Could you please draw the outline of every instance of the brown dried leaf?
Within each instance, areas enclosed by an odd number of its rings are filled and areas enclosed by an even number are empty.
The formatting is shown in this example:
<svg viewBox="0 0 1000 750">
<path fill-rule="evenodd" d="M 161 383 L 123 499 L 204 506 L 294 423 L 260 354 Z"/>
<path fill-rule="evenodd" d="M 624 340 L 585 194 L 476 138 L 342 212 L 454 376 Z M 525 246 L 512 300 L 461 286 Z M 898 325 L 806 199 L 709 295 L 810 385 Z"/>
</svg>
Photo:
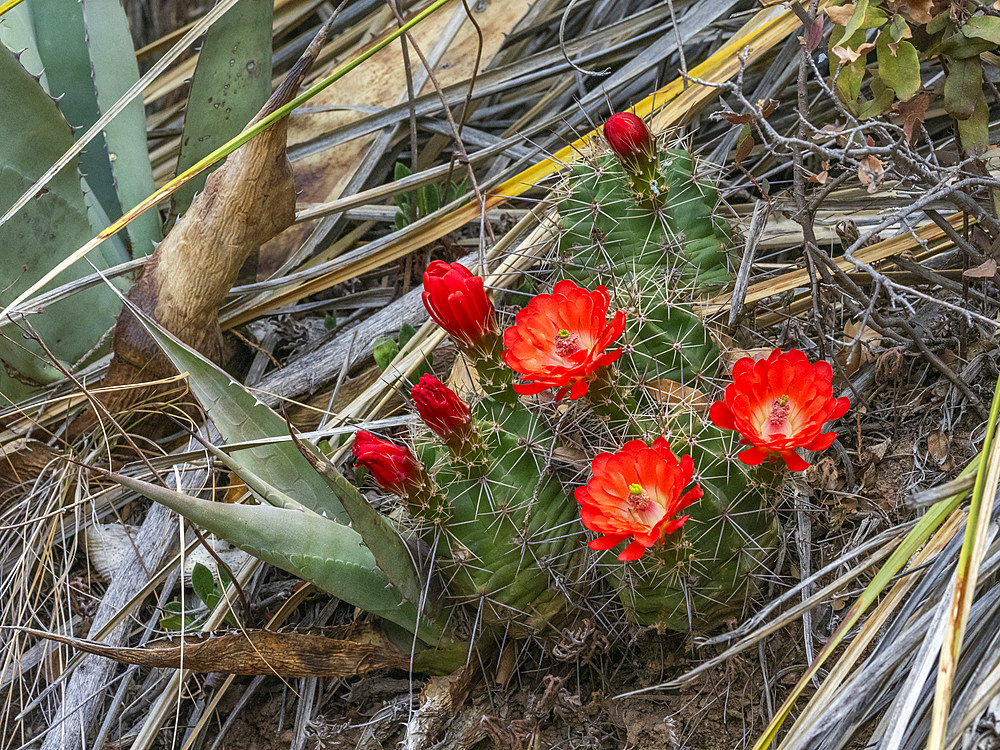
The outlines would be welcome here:
<svg viewBox="0 0 1000 750">
<path fill-rule="evenodd" d="M 758 100 L 757 105 L 761 110 L 761 114 L 765 119 L 775 112 L 779 104 L 779 100 L 772 98 L 765 100 Z"/>
<path fill-rule="evenodd" d="M 194 671 L 244 675 L 279 675 L 283 677 L 348 677 L 383 668 L 409 669 L 410 657 L 396 649 L 381 633 L 370 626 L 351 625 L 301 630 L 263 630 L 221 631 L 157 639 L 137 648 L 107 646 L 100 642 L 26 628 L 22 632 L 69 645 L 79 650 L 111 659 L 120 663 L 151 667 L 179 669 L 183 655 L 183 667 Z"/>
<path fill-rule="evenodd" d="M 916 128 L 924 122 L 929 103 L 929 97 L 926 93 L 922 93 L 904 102 L 897 103 L 897 109 L 903 120 L 904 135 L 907 143 L 912 142 L 913 133 Z"/>
<path fill-rule="evenodd" d="M 851 376 L 859 370 L 862 365 L 875 360 L 875 355 L 871 350 L 881 344 L 881 335 L 866 325 L 862 330 L 861 322 L 848 321 L 844 327 L 844 348 L 838 356 L 838 360 L 847 375 Z M 860 342 L 858 346 L 854 346 L 856 341 Z"/>
<path fill-rule="evenodd" d="M 868 194 L 873 194 L 877 192 L 880 187 L 885 176 L 885 171 L 882 162 L 878 158 L 873 155 L 869 155 L 861 159 L 858 169 L 858 178 L 862 185 L 866 186 Z"/>
<path fill-rule="evenodd" d="M 927 441 L 928 451 L 931 456 L 939 465 L 943 469 L 947 469 L 950 464 L 950 441 L 946 433 L 941 430 L 936 430 L 928 435 Z"/>
<path fill-rule="evenodd" d="M 876 44 L 867 42 L 862 44 L 856 49 L 852 49 L 836 45 L 831 48 L 831 52 L 840 60 L 841 64 L 849 64 L 855 62 L 863 56 L 867 56 L 868 53 L 876 48 Z"/>
<path fill-rule="evenodd" d="M 934 13 L 934 0 L 899 0 L 902 12 L 911 20 L 915 23 L 920 24 L 926 24 L 932 20 Z"/>
<path fill-rule="evenodd" d="M 833 6 L 826 8 L 825 12 L 834 24 L 842 26 L 846 26 L 855 12 L 855 4 L 851 3 L 840 6 Z"/>
<path fill-rule="evenodd" d="M 743 125 L 744 130 L 737 143 L 737 147 L 734 156 L 734 163 L 741 164 L 750 154 L 755 144 L 755 141 L 748 125 Z"/>
<path fill-rule="evenodd" d="M 698 389 L 667 379 L 651 380 L 643 385 L 648 394 L 656 401 L 669 407 L 683 406 L 698 411 L 705 411 L 710 407 L 710 400 Z"/>
<path fill-rule="evenodd" d="M 963 276 L 974 278 L 991 278 L 996 275 L 998 266 L 997 261 L 992 258 L 987 258 L 983 263 L 976 267 L 968 269 L 963 272 Z"/>
<path fill-rule="evenodd" d="M 722 111 L 717 114 L 722 118 L 734 125 L 744 125 L 752 123 L 756 121 L 757 117 L 751 114 L 741 114 L 730 111 Z"/>
</svg>

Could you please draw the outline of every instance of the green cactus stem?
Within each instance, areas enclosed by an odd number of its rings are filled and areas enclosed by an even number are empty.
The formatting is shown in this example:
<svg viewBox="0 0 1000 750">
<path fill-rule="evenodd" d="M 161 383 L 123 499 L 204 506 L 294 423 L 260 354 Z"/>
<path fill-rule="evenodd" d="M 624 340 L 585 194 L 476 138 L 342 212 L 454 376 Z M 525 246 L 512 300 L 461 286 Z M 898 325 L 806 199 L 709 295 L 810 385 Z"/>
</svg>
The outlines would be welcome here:
<svg viewBox="0 0 1000 750">
<path fill-rule="evenodd" d="M 665 410 L 652 402 L 645 385 L 666 379 L 711 395 L 726 370 L 717 345 L 705 323 L 693 311 L 692 303 L 729 283 L 729 232 L 716 214 L 718 197 L 714 187 L 698 176 L 695 158 L 683 149 L 669 148 L 658 151 L 659 178 L 651 180 L 650 191 L 641 192 L 613 155 L 597 155 L 576 163 L 567 179 L 559 204 L 561 227 L 557 267 L 568 277 L 590 288 L 603 283 L 611 295 L 612 305 L 626 312 L 625 351 L 607 388 L 616 391 L 617 406 L 605 410 L 614 439 L 667 437 L 676 455 L 691 454 L 704 497 L 685 510 L 691 516 L 684 526 L 653 547 L 637 562 L 619 563 L 611 550 L 601 557 L 629 617 L 637 623 L 684 631 L 710 628 L 728 616 L 742 614 L 757 589 L 761 573 L 775 546 L 778 530 L 772 499 L 781 476 L 771 467 L 751 469 L 734 458 L 738 450 L 733 437 L 710 424 L 704 414 L 690 408 Z M 634 412 L 628 420 L 615 419 L 623 403 Z M 591 394 L 600 413 L 602 390 Z"/>
</svg>

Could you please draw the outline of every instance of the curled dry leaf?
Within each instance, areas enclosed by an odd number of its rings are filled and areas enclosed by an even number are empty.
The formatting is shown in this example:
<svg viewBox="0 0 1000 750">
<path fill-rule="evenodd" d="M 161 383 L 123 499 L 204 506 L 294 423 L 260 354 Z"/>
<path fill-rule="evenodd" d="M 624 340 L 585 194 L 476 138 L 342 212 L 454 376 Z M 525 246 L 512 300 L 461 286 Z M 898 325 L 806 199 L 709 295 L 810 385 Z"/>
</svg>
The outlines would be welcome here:
<svg viewBox="0 0 1000 750">
<path fill-rule="evenodd" d="M 841 64 L 849 64 L 856 61 L 876 48 L 876 44 L 866 42 L 853 49 L 837 45 L 831 47 L 831 52 L 840 60 Z"/>
<path fill-rule="evenodd" d="M 224 361 L 224 343 L 218 320 L 218 311 L 249 254 L 294 221 L 295 195 L 291 167 L 286 154 L 287 119 L 282 119 L 230 155 L 226 163 L 209 176 L 206 185 L 145 265 L 143 273 L 128 293 L 128 299 L 183 341 L 216 362 Z M 119 317 L 113 340 L 113 358 L 103 385 L 111 389 L 105 397 L 105 407 L 118 413 L 139 401 L 150 398 L 155 390 L 120 387 L 167 377 L 175 371 L 139 321 L 125 307 Z M 292 100 L 326 39 L 321 31 L 251 123 L 256 122 Z"/>
<path fill-rule="evenodd" d="M 848 321 L 844 327 L 844 348 L 838 356 L 838 360 L 845 373 L 850 376 L 857 372 L 863 364 L 875 361 L 876 356 L 872 350 L 881 344 L 881 335 L 868 326 L 862 327 L 861 322 Z"/>
<path fill-rule="evenodd" d="M 858 178 L 862 185 L 866 186 L 868 194 L 873 194 L 878 191 L 885 177 L 885 172 L 883 164 L 880 159 L 873 155 L 869 155 L 862 158 L 858 167 Z"/>
<path fill-rule="evenodd" d="M 855 12 L 855 5 L 851 3 L 840 6 L 832 6 L 825 9 L 827 15 L 833 23 L 842 26 L 846 26 Z"/>
<path fill-rule="evenodd" d="M 301 630 L 270 630 L 258 629 L 190 634 L 154 640 L 141 647 L 112 647 L 97 641 L 75 638 L 45 631 L 25 628 L 22 632 L 66 644 L 84 652 L 106 657 L 120 663 L 151 667 L 180 669 L 183 651 L 183 667 L 194 671 L 244 675 L 279 675 L 283 677 L 348 677 L 383 668 L 408 669 L 410 658 L 394 647 L 381 632 L 368 625 L 352 625 Z"/>
<path fill-rule="evenodd" d="M 905 16 L 915 23 L 920 24 L 925 24 L 931 21 L 934 15 L 934 0 L 899 0 L 900 9 Z"/>
<path fill-rule="evenodd" d="M 706 411 L 710 405 L 710 401 L 700 390 L 669 379 L 651 380 L 644 384 L 646 392 L 658 403 L 671 407 L 683 407 L 697 411 Z"/>
</svg>

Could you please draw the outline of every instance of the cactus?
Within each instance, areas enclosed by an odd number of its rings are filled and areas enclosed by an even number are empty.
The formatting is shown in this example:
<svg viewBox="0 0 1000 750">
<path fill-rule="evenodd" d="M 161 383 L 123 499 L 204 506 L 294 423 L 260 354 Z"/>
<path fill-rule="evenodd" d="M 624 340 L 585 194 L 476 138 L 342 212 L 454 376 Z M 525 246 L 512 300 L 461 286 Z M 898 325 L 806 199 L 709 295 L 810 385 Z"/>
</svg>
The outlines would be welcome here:
<svg viewBox="0 0 1000 750">
<path fill-rule="evenodd" d="M 682 630 L 705 628 L 743 610 L 755 591 L 759 573 L 773 549 L 778 529 L 770 500 L 780 475 L 770 466 L 753 469 L 733 460 L 737 451 L 732 434 L 725 434 L 693 410 L 663 414 L 642 386 L 665 379 L 707 393 L 714 390 L 725 369 L 716 343 L 702 320 L 692 311 L 692 302 L 729 282 L 726 226 L 716 217 L 717 191 L 697 176 L 694 156 L 680 148 L 653 149 L 650 168 L 629 170 L 629 160 L 596 152 L 575 165 L 563 187 L 559 207 L 562 218 L 557 264 L 564 274 L 589 287 L 604 283 L 615 307 L 626 311 L 625 353 L 618 363 L 613 388 L 622 394 L 637 420 L 612 428 L 615 434 L 638 438 L 665 435 L 677 454 L 690 453 L 705 497 L 689 508 L 690 520 L 636 563 L 605 563 L 629 617 L 638 623 Z"/>
<path fill-rule="evenodd" d="M 564 607 L 584 550 L 575 505 L 549 467 L 555 438 L 543 419 L 519 405 L 508 405 L 486 397 L 472 407 L 474 435 L 467 450 L 450 451 L 425 434 L 415 437 L 419 456 L 428 467 L 441 502 L 427 509 L 414 509 L 430 545 L 436 549 L 448 591 L 455 600 L 473 605 L 486 626 L 521 635 L 541 631 Z"/>
<path fill-rule="evenodd" d="M 271 505 L 221 511 L 210 504 L 131 481 L 130 485 L 206 525 L 212 532 L 393 622 L 421 640 L 415 662 L 438 670 L 465 660 L 470 642 L 488 648 L 508 636 L 536 636 L 572 615 L 587 594 L 582 584 L 594 569 L 604 573 L 633 623 L 683 631 L 707 629 L 747 608 L 779 533 L 773 506 L 783 460 L 791 471 L 805 468 L 795 448 L 825 449 L 836 436 L 821 427 L 847 410 L 847 399 L 832 399 L 830 365 L 809 363 L 803 352 L 775 353 L 765 361 L 740 360 L 724 398 L 707 413 L 696 402 L 662 403 L 655 397 L 667 380 L 691 393 L 713 393 L 727 373 L 717 344 L 692 303 L 729 282 L 726 227 L 716 216 L 716 191 L 698 177 L 694 157 L 680 148 L 659 149 L 637 117 L 619 115 L 604 130 L 615 153 L 592 152 L 573 168 L 561 188 L 559 246 L 549 265 L 560 279 L 549 292 L 535 296 L 503 333 L 482 279 L 461 265 L 433 261 L 424 274 L 424 304 L 478 376 L 471 393 L 458 394 L 425 373 L 410 394 L 419 416 L 402 446 L 359 431 L 352 453 L 380 487 L 402 501 L 391 513 L 381 514 L 314 447 L 264 446 L 252 470 L 240 450 L 223 460 Z M 279 418 L 244 393 L 226 393 L 225 376 L 136 313 L 178 368 L 192 373 L 192 388 L 229 440 L 276 434 Z M 585 485 L 554 457 L 567 446 L 592 456 L 593 477 Z M 299 538 L 276 528 L 281 517 L 313 530 Z M 580 521 L 599 535 L 587 543 L 599 555 L 589 558 Z"/>
</svg>

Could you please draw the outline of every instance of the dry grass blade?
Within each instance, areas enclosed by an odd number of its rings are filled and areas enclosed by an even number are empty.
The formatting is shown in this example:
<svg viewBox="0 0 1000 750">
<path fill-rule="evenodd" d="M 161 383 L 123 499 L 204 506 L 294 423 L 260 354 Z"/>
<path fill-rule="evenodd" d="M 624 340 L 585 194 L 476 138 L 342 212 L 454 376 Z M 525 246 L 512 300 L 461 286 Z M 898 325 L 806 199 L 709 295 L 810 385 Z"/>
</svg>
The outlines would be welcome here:
<svg viewBox="0 0 1000 750">
<path fill-rule="evenodd" d="M 913 556 L 920 550 L 935 531 L 952 515 L 964 496 L 962 493 L 946 500 L 940 501 L 929 509 L 914 528 L 907 535 L 883 566 L 845 617 L 840 625 L 801 677 L 754 746 L 754 750 L 764 750 L 770 746 L 799 697 L 812 678 L 865 612 L 877 599 L 899 570 L 913 560 Z M 953 518 L 952 523 L 958 523 L 957 518 Z M 965 470 L 974 469 L 975 464 Z"/>
<path fill-rule="evenodd" d="M 986 459 L 978 472 L 969 510 L 969 516 L 962 548 L 956 571 L 956 579 L 940 655 L 932 714 L 931 730 L 928 740 L 928 750 L 944 750 L 952 688 L 963 639 L 985 549 L 985 542 L 1000 481 L 1000 444 L 995 440 L 997 419 L 1000 412 L 1000 381 L 997 382 L 982 452 Z"/>
</svg>

